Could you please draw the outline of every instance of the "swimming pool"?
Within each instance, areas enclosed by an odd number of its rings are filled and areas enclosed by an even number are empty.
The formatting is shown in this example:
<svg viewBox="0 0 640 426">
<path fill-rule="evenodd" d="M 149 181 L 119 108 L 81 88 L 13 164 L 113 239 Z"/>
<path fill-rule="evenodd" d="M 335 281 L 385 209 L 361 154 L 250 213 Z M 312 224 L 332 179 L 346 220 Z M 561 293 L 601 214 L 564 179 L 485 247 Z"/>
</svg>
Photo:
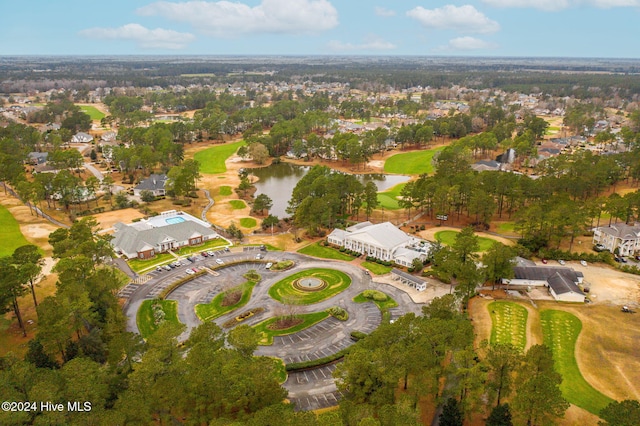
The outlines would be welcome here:
<svg viewBox="0 0 640 426">
<path fill-rule="evenodd" d="M 185 219 L 180 217 L 172 217 L 165 219 L 166 223 L 170 225 L 180 223 L 185 222 Z"/>
</svg>

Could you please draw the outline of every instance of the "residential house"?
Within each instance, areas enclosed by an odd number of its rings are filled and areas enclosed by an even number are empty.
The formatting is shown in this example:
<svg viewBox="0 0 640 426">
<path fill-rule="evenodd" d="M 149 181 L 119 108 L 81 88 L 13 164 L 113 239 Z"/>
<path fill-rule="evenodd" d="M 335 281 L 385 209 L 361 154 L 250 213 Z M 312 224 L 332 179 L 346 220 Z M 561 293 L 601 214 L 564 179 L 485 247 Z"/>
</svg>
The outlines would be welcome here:
<svg viewBox="0 0 640 426">
<path fill-rule="evenodd" d="M 135 196 L 140 196 L 142 191 L 147 190 L 152 192 L 155 197 L 162 196 L 166 195 L 165 187 L 168 180 L 167 175 L 163 174 L 151 174 L 150 177 L 140 182 L 133 190 Z"/>
<path fill-rule="evenodd" d="M 501 170 L 501 168 L 502 164 L 497 161 L 493 160 L 482 160 L 477 162 L 472 165 L 471 166 L 472 169 L 479 172 L 486 171 L 497 171 Z"/>
<path fill-rule="evenodd" d="M 576 271 L 571 268 L 565 267 L 535 266 L 516 266 L 514 269 L 514 277 L 509 279 L 502 279 L 502 283 L 511 286 L 534 287 L 544 287 L 548 288 L 551 295 L 555 300 L 571 302 L 584 302 L 586 297 L 578 285 L 582 283 L 584 277 L 582 272 Z"/>
<path fill-rule="evenodd" d="M 599 227 L 594 230 L 593 243 L 602 245 L 608 250 L 613 253 L 617 250 L 620 256 L 628 256 L 640 253 L 640 223 L 636 223 L 632 226 L 624 223 L 619 223 L 614 225 Z"/>
<path fill-rule="evenodd" d="M 45 164 L 48 158 L 48 152 L 30 152 L 28 155 L 28 160 L 29 164 L 34 165 L 38 165 Z"/>
<path fill-rule="evenodd" d="M 71 139 L 71 143 L 89 143 L 93 141 L 93 136 L 83 132 L 77 132 Z"/>
</svg>

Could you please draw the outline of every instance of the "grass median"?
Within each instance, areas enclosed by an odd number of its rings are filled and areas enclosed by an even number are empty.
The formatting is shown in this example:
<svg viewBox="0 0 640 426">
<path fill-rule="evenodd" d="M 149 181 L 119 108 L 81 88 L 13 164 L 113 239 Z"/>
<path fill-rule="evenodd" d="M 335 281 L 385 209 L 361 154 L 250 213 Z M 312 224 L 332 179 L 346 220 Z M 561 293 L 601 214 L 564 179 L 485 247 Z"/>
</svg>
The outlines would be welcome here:
<svg viewBox="0 0 640 426">
<path fill-rule="evenodd" d="M 273 344 L 273 337 L 278 336 L 292 334 L 303 330 L 329 317 L 328 313 L 323 311 L 314 313 L 301 314 L 283 317 L 276 317 L 268 319 L 254 326 L 254 328 L 260 336 L 259 345 L 269 345 Z M 291 321 L 292 327 L 280 328 L 279 327 L 278 323 L 282 321 Z"/>
<path fill-rule="evenodd" d="M 160 326 L 164 322 L 179 324 L 177 312 L 177 301 L 169 300 L 146 300 L 142 302 L 137 314 L 137 323 L 140 334 L 143 338 L 147 338 L 153 334 Z"/>
<path fill-rule="evenodd" d="M 243 284 L 232 288 L 214 297 L 210 303 L 204 304 L 197 304 L 195 307 L 196 314 L 200 320 L 204 322 L 213 320 L 227 313 L 242 307 L 247 304 L 251 296 L 253 289 L 257 283 L 253 281 L 248 281 Z"/>
<path fill-rule="evenodd" d="M 285 304 L 295 304 L 306 305 L 320 302 L 336 295 L 348 288 L 351 283 L 351 278 L 343 272 L 331 269 L 313 268 L 296 273 L 274 284 L 269 290 L 269 295 L 274 299 Z M 316 291 L 305 291 L 296 289 L 293 285 L 294 281 L 307 277 L 311 277 L 321 279 L 327 284 L 324 289 Z"/>
</svg>

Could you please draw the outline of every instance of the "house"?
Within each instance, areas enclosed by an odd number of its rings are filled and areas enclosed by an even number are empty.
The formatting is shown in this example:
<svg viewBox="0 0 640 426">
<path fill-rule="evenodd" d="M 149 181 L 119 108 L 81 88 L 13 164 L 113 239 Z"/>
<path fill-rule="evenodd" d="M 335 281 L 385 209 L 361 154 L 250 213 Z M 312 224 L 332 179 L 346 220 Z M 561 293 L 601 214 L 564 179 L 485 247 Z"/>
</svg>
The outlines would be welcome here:
<svg viewBox="0 0 640 426">
<path fill-rule="evenodd" d="M 163 174 L 151 174 L 150 177 L 140 182 L 133 190 L 135 196 L 140 196 L 142 191 L 147 190 L 152 192 L 154 196 L 163 196 L 166 194 L 165 187 L 168 180 L 167 175 Z"/>
<path fill-rule="evenodd" d="M 534 287 L 547 287 L 554 300 L 572 302 L 585 302 L 585 295 L 578 285 L 582 283 L 584 277 L 582 273 L 566 267 L 534 266 L 516 266 L 514 269 L 514 277 L 509 279 L 502 279 L 502 283 L 511 286 Z"/>
<path fill-rule="evenodd" d="M 114 224 L 115 234 L 111 243 L 116 253 L 124 255 L 128 258 L 148 259 L 153 257 L 157 254 L 187 246 L 193 246 L 200 245 L 209 240 L 220 237 L 207 223 L 186 213 L 171 210 L 154 217 L 127 225 L 121 222 Z"/>
<path fill-rule="evenodd" d="M 48 152 L 30 152 L 28 155 L 28 160 L 29 164 L 34 165 L 38 165 L 45 164 L 48 158 Z"/>
<path fill-rule="evenodd" d="M 327 240 L 330 244 L 341 247 L 385 261 L 394 262 L 402 266 L 411 267 L 414 259 L 425 260 L 430 246 L 421 245 L 419 240 L 402 231 L 389 222 L 374 224 L 368 221 L 354 225 L 343 230 L 335 229 L 328 235 Z"/>
<path fill-rule="evenodd" d="M 617 249 L 620 256 L 628 256 L 640 253 L 640 223 L 636 223 L 632 226 L 624 223 L 620 223 L 604 227 L 599 227 L 594 230 L 593 243 L 602 245 L 613 254 Z"/>
<path fill-rule="evenodd" d="M 88 134 L 83 132 L 80 132 L 76 134 L 71 138 L 71 143 L 89 143 L 93 141 L 93 137 L 92 136 Z"/>
<path fill-rule="evenodd" d="M 486 171 L 497 171 L 501 170 L 501 165 L 502 164 L 497 161 L 493 160 L 482 160 L 475 163 L 471 166 L 472 169 L 479 172 Z"/>
</svg>

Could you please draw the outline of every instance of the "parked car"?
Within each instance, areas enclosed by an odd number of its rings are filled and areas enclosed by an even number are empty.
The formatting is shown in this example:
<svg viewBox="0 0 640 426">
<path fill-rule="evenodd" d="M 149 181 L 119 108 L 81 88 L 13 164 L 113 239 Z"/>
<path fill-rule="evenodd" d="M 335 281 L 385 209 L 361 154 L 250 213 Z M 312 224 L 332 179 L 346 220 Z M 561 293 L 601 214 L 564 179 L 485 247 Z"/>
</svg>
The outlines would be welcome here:
<svg viewBox="0 0 640 426">
<path fill-rule="evenodd" d="M 186 269 L 186 273 L 190 275 L 194 275 L 196 273 L 191 269 Z"/>
<path fill-rule="evenodd" d="M 273 265 L 273 263 L 272 262 L 268 262 L 265 267 L 267 268 L 265 269 L 270 269 Z"/>
<path fill-rule="evenodd" d="M 580 263 L 581 265 L 586 267 L 587 266 L 587 262 L 584 260 L 580 260 Z"/>
<path fill-rule="evenodd" d="M 161 272 L 163 271 L 163 268 L 161 266 L 157 266 L 156 269 L 156 271 Z"/>
<path fill-rule="evenodd" d="M 166 271 L 170 271 L 173 269 L 169 266 L 171 265 L 164 265 L 163 267 Z"/>
<path fill-rule="evenodd" d="M 217 260 L 216 258 L 216 263 L 219 265 L 223 265 L 224 263 L 224 261 L 223 260 L 218 258 Z"/>
<path fill-rule="evenodd" d="M 627 263 L 629 261 L 624 257 L 620 257 L 620 261 L 623 263 Z"/>
<path fill-rule="evenodd" d="M 558 263 L 561 265 L 565 265 L 566 262 L 565 261 L 561 259 L 562 260 L 558 260 Z"/>
<path fill-rule="evenodd" d="M 541 260 L 543 264 L 547 264 L 549 262 L 545 259 L 543 259 Z"/>
<path fill-rule="evenodd" d="M 640 261 L 640 255 L 636 255 L 635 258 L 637 261 Z"/>
<path fill-rule="evenodd" d="M 205 257 L 205 258 L 209 256 L 210 255 L 206 252 L 204 251 L 200 253 L 201 255 L 201 256 Z"/>
<path fill-rule="evenodd" d="M 193 263 L 194 262 L 196 261 L 195 257 L 191 256 L 188 256 L 187 259 L 188 260 Z"/>
<path fill-rule="evenodd" d="M 255 257 L 256 260 L 258 260 L 262 259 L 262 256 L 259 252 Z"/>
<path fill-rule="evenodd" d="M 597 252 L 601 252 L 606 250 L 605 246 L 601 244 L 597 244 L 592 248 Z"/>
<path fill-rule="evenodd" d="M 209 256 L 213 256 L 216 254 L 212 251 L 210 250 L 206 252 L 208 255 Z"/>
<path fill-rule="evenodd" d="M 229 252 L 230 251 L 229 247 L 225 247 L 224 250 L 225 252 Z"/>
</svg>

